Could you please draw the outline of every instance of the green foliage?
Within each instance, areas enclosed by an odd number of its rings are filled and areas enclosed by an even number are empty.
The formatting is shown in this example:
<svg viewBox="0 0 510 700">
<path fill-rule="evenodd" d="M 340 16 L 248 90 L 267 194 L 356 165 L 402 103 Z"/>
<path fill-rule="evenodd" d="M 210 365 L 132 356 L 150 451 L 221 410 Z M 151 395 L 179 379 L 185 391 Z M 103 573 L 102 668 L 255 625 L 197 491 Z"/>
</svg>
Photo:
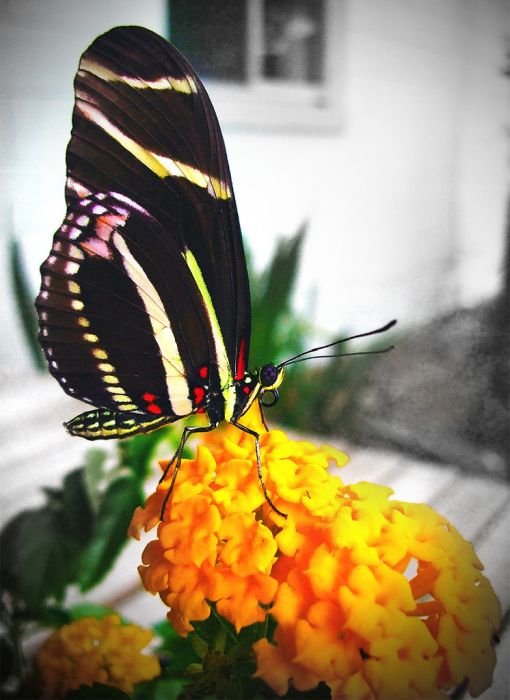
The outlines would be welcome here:
<svg viewBox="0 0 510 700">
<path fill-rule="evenodd" d="M 84 465 L 73 470 L 64 477 L 61 488 L 45 488 L 45 503 L 38 508 L 22 511 L 5 525 L 0 534 L 0 564 L 2 573 L 0 642 L 2 654 L 2 697 L 27 698 L 27 677 L 21 642 L 25 635 L 36 628 L 58 627 L 85 616 L 103 617 L 113 610 L 86 602 L 66 609 L 62 604 L 69 587 L 75 584 L 83 593 L 98 585 L 110 571 L 127 541 L 127 529 L 135 507 L 143 502 L 143 483 L 153 469 L 155 455 L 160 448 L 167 457 L 174 453 L 180 436 L 171 425 L 157 431 L 125 440 L 118 447 L 116 464 L 108 467 L 109 455 L 104 450 L 94 449 L 87 452 Z M 68 697 L 118 698 L 127 696 L 120 691 L 100 684 L 75 690 Z"/>
<path fill-rule="evenodd" d="M 161 676 L 153 680 L 137 684 L 131 697 L 137 700 L 176 700 L 185 698 L 184 691 L 185 679 L 177 677 L 168 677 L 163 673 Z"/>
<path fill-rule="evenodd" d="M 140 482 L 134 474 L 116 478 L 108 486 L 101 500 L 100 507 L 94 522 L 93 532 L 87 546 L 82 553 L 78 581 L 82 592 L 88 591 L 100 582 L 108 572 L 116 558 L 126 543 L 126 534 L 134 509 L 143 503 L 143 493 Z"/>
<path fill-rule="evenodd" d="M 175 431 L 171 427 L 128 439 L 119 445 L 117 465 L 112 469 L 106 469 L 108 454 L 101 450 L 92 450 L 87 453 L 85 464 L 66 475 L 60 488 L 45 489 L 46 503 L 39 508 L 22 511 L 5 526 L 0 535 L 3 596 L 8 595 L 10 607 L 19 619 L 47 624 L 55 617 L 55 624 L 63 619 L 55 605 L 62 601 L 69 586 L 75 583 L 83 593 L 99 584 L 109 572 L 127 541 L 126 533 L 134 509 L 143 502 L 143 484 L 151 470 L 152 457 L 158 445 L 163 443 L 173 452 L 176 442 Z"/>
<path fill-rule="evenodd" d="M 154 632 L 159 643 L 156 648 L 164 666 L 169 668 L 174 672 L 181 673 L 185 672 L 189 664 L 195 663 L 198 659 L 189 638 L 184 638 L 178 634 L 166 619 L 153 626 Z"/>
<path fill-rule="evenodd" d="M 179 637 L 168 623 L 162 623 L 154 628 L 161 641 L 158 651 L 163 664 L 163 672 L 161 677 L 143 685 L 145 694 L 136 697 L 164 697 L 160 686 L 173 680 L 173 688 L 175 692 L 179 691 L 181 698 L 243 698 L 268 697 L 272 696 L 263 682 L 253 677 L 256 667 L 252 649 L 254 642 L 263 637 L 272 638 L 274 623 L 269 615 L 264 623 L 258 623 L 244 628 L 238 633 L 233 626 L 218 614 L 213 603 L 211 603 L 211 616 L 206 620 L 194 624 L 194 630 L 185 638 Z"/>
<path fill-rule="evenodd" d="M 37 317 L 33 301 L 34 295 L 28 284 L 28 279 L 21 255 L 19 243 L 16 239 L 11 238 L 9 245 L 9 264 L 13 290 L 19 317 L 22 328 L 33 363 L 35 368 L 40 371 L 45 370 L 46 365 L 38 340 L 38 328 Z"/>
<path fill-rule="evenodd" d="M 93 528 L 93 514 L 84 485 L 81 470 L 75 470 L 65 477 L 63 488 L 46 490 L 47 504 L 37 509 L 23 511 L 7 524 L 0 535 L 1 561 L 3 576 L 3 588 L 11 594 L 18 610 L 29 619 L 37 619 L 50 601 L 61 601 L 68 585 L 78 577 L 83 549 L 89 541 Z M 73 510 L 76 502 L 83 507 L 79 510 Z"/>
<path fill-rule="evenodd" d="M 259 678 L 255 678 L 256 664 L 252 649 L 255 642 L 263 637 L 272 642 L 275 626 L 273 618 L 268 614 L 265 621 L 236 631 L 232 625 L 218 614 L 214 604 L 210 602 L 211 614 L 208 619 L 194 624 L 194 631 L 184 638 L 180 637 L 166 621 L 157 625 L 153 628 L 161 643 L 157 649 L 163 669 L 160 677 L 137 685 L 133 697 L 142 700 L 190 700 L 206 698 L 232 700 L 261 700 L 275 697 L 271 689 Z M 330 698 L 329 688 L 323 683 L 310 692 L 299 692 L 291 688 L 284 698 L 299 700 Z"/>
<path fill-rule="evenodd" d="M 299 261 L 307 225 L 303 225 L 293 238 L 278 241 L 274 255 L 267 270 L 259 275 L 250 270 L 252 305 L 252 330 L 250 348 L 250 367 L 259 367 L 269 362 L 277 362 L 303 350 L 303 341 L 309 325 L 292 311 L 291 302 L 299 266 Z"/>
<path fill-rule="evenodd" d="M 120 464 L 128 466 L 130 470 L 136 477 L 139 481 L 144 481 L 151 472 L 153 467 L 153 457 L 157 448 L 164 445 L 167 453 L 167 457 L 173 453 L 176 448 L 176 435 L 175 430 L 170 426 L 158 430 L 144 434 L 125 440 L 118 441 L 117 446 Z"/>
<path fill-rule="evenodd" d="M 290 366 L 277 404 L 266 411 L 269 421 L 310 432 L 351 436 L 353 424 L 359 417 L 359 403 L 366 381 L 367 371 L 374 359 L 368 356 L 331 358 L 327 361 L 309 361 Z M 306 229 L 304 224 L 293 237 L 279 242 L 267 270 L 258 275 L 249 264 L 252 295 L 252 331 L 250 351 L 250 368 L 257 368 L 269 362 L 278 362 L 298 354 L 312 345 L 311 336 L 316 334 L 312 324 L 294 311 L 292 307 L 292 297 L 298 272 L 301 252 Z M 388 345 L 386 339 L 378 340 L 354 346 L 345 343 L 335 352 L 370 351 L 378 350 Z M 336 334 L 336 338 L 348 337 L 351 333 L 346 330 Z M 321 343 L 331 342 L 332 338 L 324 338 Z"/>
</svg>

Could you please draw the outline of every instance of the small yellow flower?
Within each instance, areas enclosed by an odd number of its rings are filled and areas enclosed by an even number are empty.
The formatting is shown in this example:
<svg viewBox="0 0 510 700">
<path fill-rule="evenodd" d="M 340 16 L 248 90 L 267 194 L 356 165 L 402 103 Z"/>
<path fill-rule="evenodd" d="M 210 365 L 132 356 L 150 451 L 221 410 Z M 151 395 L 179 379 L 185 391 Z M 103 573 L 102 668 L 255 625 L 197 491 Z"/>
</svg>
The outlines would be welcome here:
<svg viewBox="0 0 510 700">
<path fill-rule="evenodd" d="M 470 694 L 477 695 L 490 685 L 495 659 L 491 638 L 500 621 L 500 606 L 472 548 L 446 520 L 426 506 L 391 500 L 392 489 L 364 482 L 347 486 L 326 471 L 330 461 L 342 466 L 348 458 L 336 449 L 288 439 L 282 431 L 264 432 L 256 406 L 243 419 L 246 425 L 261 433 L 262 475 L 274 504 L 289 517 L 280 517 L 266 502 L 258 481 L 253 438 L 229 424 L 205 436 L 194 460 L 183 460 L 165 522 L 158 524 L 158 537 L 145 548 L 140 574 L 147 590 L 159 594 L 170 609 L 167 617 L 183 636 L 193 629 L 191 622 L 206 619 L 210 614 L 209 601 L 215 601 L 218 612 L 238 629 L 264 619 L 267 604 L 277 624 L 273 642 L 261 638 L 254 646 L 258 674 L 277 694 L 284 695 L 291 684 L 299 691 L 308 691 L 325 681 L 335 700 L 386 698 L 447 698 L 447 692 L 468 678 Z M 130 530 L 133 536 L 156 525 L 169 482 L 168 478 L 134 515 Z"/>
<path fill-rule="evenodd" d="M 93 618 L 82 618 L 64 626 L 50 635 L 38 651 L 35 661 L 36 676 L 43 698 L 53 698 L 64 697 L 69 690 L 76 688 L 83 684 L 90 685 L 96 682 L 114 686 L 130 694 L 135 683 L 154 678 L 160 674 L 159 661 L 156 656 L 141 653 L 152 638 L 152 632 L 132 624 L 122 625 L 118 615 L 110 615 L 101 619 Z"/>
</svg>

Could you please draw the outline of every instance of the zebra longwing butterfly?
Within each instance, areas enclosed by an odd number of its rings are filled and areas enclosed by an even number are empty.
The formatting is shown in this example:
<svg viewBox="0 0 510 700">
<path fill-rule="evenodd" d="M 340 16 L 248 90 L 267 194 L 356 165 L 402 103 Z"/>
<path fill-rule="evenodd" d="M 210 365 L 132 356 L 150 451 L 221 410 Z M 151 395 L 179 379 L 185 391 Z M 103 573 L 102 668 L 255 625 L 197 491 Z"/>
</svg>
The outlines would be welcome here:
<svg viewBox="0 0 510 700">
<path fill-rule="evenodd" d="M 161 37 L 142 27 L 118 27 L 97 38 L 82 55 L 75 81 L 75 101 L 71 139 L 67 150 L 66 217 L 54 236 L 51 252 L 41 267 L 42 283 L 36 303 L 40 325 L 40 340 L 51 371 L 67 393 L 96 407 L 65 424 L 70 433 L 90 440 L 126 437 L 149 431 L 194 413 L 207 413 L 208 427 L 185 427 L 178 450 L 169 464 L 175 464 L 169 495 L 175 479 L 186 440 L 194 432 L 212 430 L 224 419 L 253 435 L 261 484 L 268 502 L 273 506 L 262 481 L 258 433 L 238 422 L 253 402 L 268 393 L 275 399 L 287 365 L 304 359 L 318 347 L 278 365 L 268 364 L 255 371 L 247 370 L 250 335 L 250 295 L 240 228 L 224 143 L 215 113 L 201 80 L 180 53 Z"/>
</svg>

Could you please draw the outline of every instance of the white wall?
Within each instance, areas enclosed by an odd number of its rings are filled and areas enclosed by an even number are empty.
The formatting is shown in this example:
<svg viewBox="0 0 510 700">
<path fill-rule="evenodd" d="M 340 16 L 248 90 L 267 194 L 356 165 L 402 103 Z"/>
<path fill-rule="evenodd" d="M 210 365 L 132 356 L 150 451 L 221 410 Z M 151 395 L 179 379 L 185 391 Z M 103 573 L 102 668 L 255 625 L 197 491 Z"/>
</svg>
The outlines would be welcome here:
<svg viewBox="0 0 510 700">
<path fill-rule="evenodd" d="M 311 222 L 296 301 L 304 309 L 311 290 L 317 289 L 316 324 L 333 332 L 347 325 L 361 329 L 397 315 L 406 326 L 459 304 L 470 304 L 498 290 L 505 199 L 508 188 L 507 156 L 508 152 L 506 86 L 501 71 L 505 63 L 503 42 L 510 18 L 507 0 L 345 0 L 345 28 L 336 39 L 343 115 L 338 134 L 225 131 L 243 229 L 260 267 L 269 259 L 277 234 L 291 234 L 305 218 Z M 22 240 L 35 287 L 38 279 L 37 267 L 47 254 L 52 234 L 63 216 L 64 154 L 69 135 L 72 104 L 72 82 L 80 54 L 96 35 L 117 24 L 141 24 L 160 32 L 165 29 L 163 0 L 59 0 L 2 0 L 2 154 L 2 232 L 14 231 Z M 11 306 L 2 305 L 3 339 L 0 348 L 2 373 L 27 366 Z M 10 299 L 5 268 L 5 245 L 0 248 L 0 295 Z"/>
<path fill-rule="evenodd" d="M 510 5 L 504 0 L 353 0 L 347 3 L 345 33 L 339 39 L 339 70 L 342 74 L 344 115 L 338 137 L 304 134 L 228 135 L 229 152 L 244 228 L 261 262 L 268 258 L 273 237 L 280 232 L 291 233 L 305 217 L 312 221 L 301 278 L 299 301 L 304 308 L 307 292 L 314 284 L 318 290 L 317 323 L 333 331 L 346 323 L 359 328 L 397 315 L 406 326 L 457 305 L 472 304 L 497 292 L 500 281 L 505 201 L 508 191 L 508 80 L 500 75 L 505 62 L 505 38 L 510 26 Z"/>
</svg>

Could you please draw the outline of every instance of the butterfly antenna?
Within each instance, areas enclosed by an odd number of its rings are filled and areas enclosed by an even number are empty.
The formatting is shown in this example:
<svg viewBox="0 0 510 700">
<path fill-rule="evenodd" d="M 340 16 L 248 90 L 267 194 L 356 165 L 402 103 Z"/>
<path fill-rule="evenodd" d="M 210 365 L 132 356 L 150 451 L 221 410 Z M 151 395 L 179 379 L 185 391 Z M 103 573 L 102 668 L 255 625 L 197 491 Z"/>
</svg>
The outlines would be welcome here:
<svg viewBox="0 0 510 700">
<path fill-rule="evenodd" d="M 356 353 L 346 353 L 335 355 L 313 356 L 305 357 L 311 354 L 358 338 L 365 337 L 385 332 L 391 328 L 398 322 L 395 318 L 393 320 L 381 327 L 371 331 L 357 334 L 320 346 L 315 347 L 300 353 L 292 357 L 278 365 L 278 369 L 291 364 L 300 361 L 325 357 L 337 357 L 346 355 L 367 354 L 377 354 L 390 351 L 394 347 L 392 346 L 383 350 L 373 351 L 368 351 Z"/>
<path fill-rule="evenodd" d="M 378 350 L 368 351 L 351 352 L 334 354 L 320 355 L 315 355 L 308 357 L 304 357 L 294 360 L 286 362 L 285 364 L 292 364 L 301 362 L 313 359 L 322 359 L 342 357 L 353 356 L 365 355 L 384 354 L 389 352 L 394 349 L 395 345 L 391 345 L 386 348 Z"/>
</svg>

